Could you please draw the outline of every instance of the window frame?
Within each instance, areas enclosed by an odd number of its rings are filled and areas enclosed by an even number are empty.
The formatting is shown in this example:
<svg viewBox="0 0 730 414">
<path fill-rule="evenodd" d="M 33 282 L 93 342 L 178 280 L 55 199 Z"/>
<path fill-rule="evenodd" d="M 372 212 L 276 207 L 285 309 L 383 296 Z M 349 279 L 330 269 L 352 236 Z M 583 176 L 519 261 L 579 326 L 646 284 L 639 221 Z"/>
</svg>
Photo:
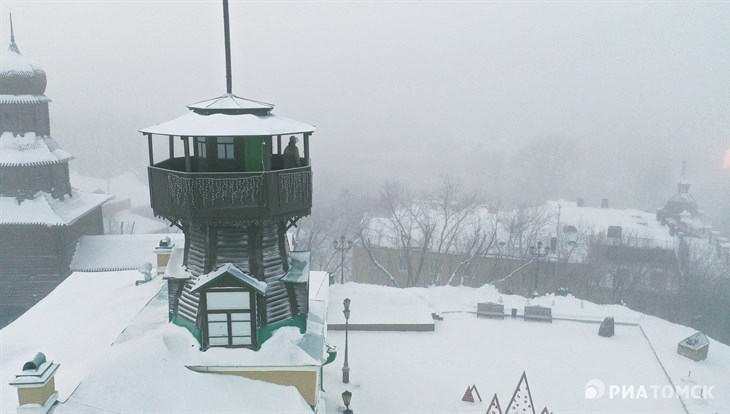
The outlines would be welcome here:
<svg viewBox="0 0 730 414">
<path fill-rule="evenodd" d="M 235 160 L 235 142 L 233 136 L 226 136 L 222 137 L 218 137 L 216 141 L 217 157 L 218 160 Z"/>
<path fill-rule="evenodd" d="M 197 157 L 203 158 L 207 158 L 207 142 L 205 138 L 206 137 L 196 137 L 195 140 L 195 152 Z"/>
<path fill-rule="evenodd" d="M 202 299 L 203 319 L 203 338 L 206 349 L 212 347 L 241 348 L 257 348 L 256 316 L 256 293 L 248 289 L 237 287 L 218 287 L 207 289 L 201 292 Z M 208 293 L 222 293 L 224 292 L 244 292 L 249 294 L 249 308 L 232 308 L 208 310 Z M 211 323 L 226 323 L 226 336 L 214 335 L 212 338 L 227 338 L 227 344 L 211 344 L 211 336 L 209 325 Z M 233 335 L 233 322 L 246 322 L 250 324 L 250 335 Z M 249 321 L 240 321 L 234 320 L 234 314 L 249 314 Z M 234 338 L 249 338 L 251 343 L 245 344 L 234 344 Z M 209 315 L 225 315 L 225 321 L 210 321 Z"/>
</svg>

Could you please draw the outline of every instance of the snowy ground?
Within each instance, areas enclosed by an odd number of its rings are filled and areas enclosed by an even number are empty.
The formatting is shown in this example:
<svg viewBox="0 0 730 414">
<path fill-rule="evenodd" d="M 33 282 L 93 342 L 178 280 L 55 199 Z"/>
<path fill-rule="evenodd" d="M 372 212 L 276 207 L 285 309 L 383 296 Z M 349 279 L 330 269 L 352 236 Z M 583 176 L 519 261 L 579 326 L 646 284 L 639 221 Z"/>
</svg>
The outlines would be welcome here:
<svg viewBox="0 0 730 414">
<path fill-rule="evenodd" d="M 536 412 L 546 406 L 556 413 L 685 413 L 681 403 L 677 398 L 663 398 L 660 393 L 672 388 L 659 359 L 676 386 L 695 385 L 713 386 L 711 399 L 684 399 L 691 413 L 730 413 L 730 347 L 711 340 L 708 360 L 697 363 L 676 354 L 677 342 L 693 333 L 692 329 L 677 325 L 618 306 L 605 306 L 586 303 L 571 297 L 541 297 L 530 303 L 553 307 L 554 317 L 599 320 L 612 314 L 618 322 L 639 323 L 646 333 L 646 339 L 639 326 L 616 326 L 616 336 L 609 338 L 598 337 L 598 324 L 560 320 L 549 323 L 526 322 L 509 318 L 503 320 L 477 319 L 473 313 L 477 302 L 503 300 L 506 309 L 515 307 L 521 310 L 527 300 L 518 296 L 500 296 L 491 286 L 479 289 L 447 287 L 403 289 L 350 283 L 331 287 L 330 315 L 334 318 L 342 298 L 351 297 L 353 320 L 358 313 L 372 315 L 362 318 L 376 323 L 384 301 L 391 310 L 397 308 L 398 295 L 407 306 L 400 310 L 404 322 L 412 322 L 415 318 L 411 311 L 415 302 L 427 312 L 440 312 L 445 319 L 436 323 L 436 332 L 351 332 L 350 340 L 351 383 L 347 386 L 340 381 L 345 333 L 329 331 L 328 342 L 340 348 L 338 360 L 325 368 L 325 396 L 329 412 L 342 411 L 341 392 L 347 389 L 353 392 L 352 407 L 358 413 L 415 412 L 483 413 L 495 392 L 505 410 L 523 370 L 527 372 Z M 586 386 L 589 380 L 600 380 L 606 387 L 606 395 L 597 399 L 585 399 Z M 474 383 L 485 401 L 481 404 L 460 401 L 467 387 Z M 636 398 L 609 398 L 610 386 L 634 387 Z M 639 395 L 642 385 L 647 392 L 647 399 Z M 652 385 L 659 391 L 658 397 L 654 398 Z M 397 320 L 391 312 L 387 322 Z M 658 356 L 654 355 L 650 341 Z"/>
</svg>

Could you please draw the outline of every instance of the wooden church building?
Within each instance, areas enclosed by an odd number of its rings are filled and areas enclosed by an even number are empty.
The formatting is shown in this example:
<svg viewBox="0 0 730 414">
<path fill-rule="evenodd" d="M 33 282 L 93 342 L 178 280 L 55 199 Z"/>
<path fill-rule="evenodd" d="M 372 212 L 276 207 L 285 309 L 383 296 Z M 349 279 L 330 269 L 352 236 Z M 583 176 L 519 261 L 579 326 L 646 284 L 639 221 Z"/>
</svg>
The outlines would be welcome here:
<svg viewBox="0 0 730 414">
<path fill-rule="evenodd" d="M 45 296 L 70 274 L 69 266 L 77 241 L 84 234 L 103 234 L 101 206 L 109 197 L 104 194 L 87 194 L 72 188 L 69 178 L 68 162 L 74 158 L 61 148 L 51 135 L 48 104 L 50 100 L 44 95 L 47 79 L 44 71 L 21 54 L 15 41 L 11 18 L 10 24 L 11 38 L 9 49 L 0 56 L 0 327 L 7 325 Z"/>
<path fill-rule="evenodd" d="M 308 141 L 315 127 L 275 115 L 272 104 L 243 98 L 232 93 L 227 5 L 224 0 L 226 50 L 227 92 L 222 96 L 188 105 L 189 112 L 175 119 L 142 129 L 149 146 L 149 176 L 151 204 L 155 215 L 167 219 L 185 233 L 183 262 L 185 271 L 168 277 L 170 321 L 189 329 L 204 349 L 217 346 L 258 348 L 280 326 L 297 326 L 304 333 L 307 318 L 308 252 L 289 252 L 286 233 L 301 218 L 311 213 L 312 175 Z M 170 149 L 162 154 L 153 153 L 153 142 L 160 140 Z"/>
</svg>

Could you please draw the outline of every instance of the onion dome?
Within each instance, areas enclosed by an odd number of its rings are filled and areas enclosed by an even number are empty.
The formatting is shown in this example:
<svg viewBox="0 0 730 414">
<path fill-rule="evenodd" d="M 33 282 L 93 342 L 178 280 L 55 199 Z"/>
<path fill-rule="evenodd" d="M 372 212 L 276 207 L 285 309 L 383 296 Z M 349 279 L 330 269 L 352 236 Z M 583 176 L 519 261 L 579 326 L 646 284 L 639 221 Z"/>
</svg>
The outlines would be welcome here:
<svg viewBox="0 0 730 414">
<path fill-rule="evenodd" d="M 3 52 L 0 56 L 0 95 L 43 95 L 46 88 L 47 80 L 45 72 L 39 67 L 31 62 L 20 53 L 15 41 L 11 18 L 10 22 L 11 32 L 11 41 L 7 52 Z"/>
<path fill-rule="evenodd" d="M 684 161 L 682 165 L 681 179 L 678 185 L 677 193 L 675 194 L 668 200 L 663 209 L 666 212 L 672 215 L 678 216 L 684 212 L 688 212 L 694 217 L 699 215 L 698 205 L 694 198 L 688 193 L 691 185 L 686 179 L 686 161 Z"/>
</svg>

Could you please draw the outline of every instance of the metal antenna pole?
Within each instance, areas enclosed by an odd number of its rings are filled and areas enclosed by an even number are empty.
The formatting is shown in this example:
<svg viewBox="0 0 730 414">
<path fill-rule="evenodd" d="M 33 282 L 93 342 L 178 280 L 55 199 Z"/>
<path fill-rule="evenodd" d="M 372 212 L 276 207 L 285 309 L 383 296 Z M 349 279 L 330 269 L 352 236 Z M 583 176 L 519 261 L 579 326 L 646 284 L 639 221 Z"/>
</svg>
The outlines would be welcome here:
<svg viewBox="0 0 730 414">
<path fill-rule="evenodd" d="M 223 0 L 224 29 L 225 45 L 226 74 L 226 89 L 228 94 L 232 94 L 232 78 L 231 61 L 230 40 L 229 17 L 228 0 Z"/>
</svg>

